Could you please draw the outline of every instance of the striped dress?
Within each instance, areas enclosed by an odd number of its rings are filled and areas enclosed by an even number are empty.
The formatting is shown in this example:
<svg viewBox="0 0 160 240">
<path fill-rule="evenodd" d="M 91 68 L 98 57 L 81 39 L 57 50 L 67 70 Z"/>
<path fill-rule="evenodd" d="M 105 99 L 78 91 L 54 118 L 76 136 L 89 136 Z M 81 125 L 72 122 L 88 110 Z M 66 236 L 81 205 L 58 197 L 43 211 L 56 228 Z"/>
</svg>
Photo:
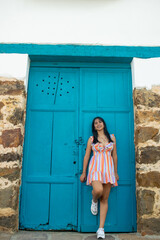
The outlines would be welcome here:
<svg viewBox="0 0 160 240">
<path fill-rule="evenodd" d="M 114 144 L 113 142 L 107 143 L 105 147 L 100 143 L 93 144 L 93 136 L 91 136 L 93 155 L 89 163 L 89 168 L 87 178 L 86 185 L 91 185 L 91 182 L 95 180 L 98 180 L 102 182 L 102 183 L 106 183 L 110 182 L 112 185 L 112 187 L 118 186 L 117 180 L 115 176 L 114 170 L 114 166 L 113 159 L 111 154 Z M 113 136 L 113 134 L 110 135 Z"/>
</svg>

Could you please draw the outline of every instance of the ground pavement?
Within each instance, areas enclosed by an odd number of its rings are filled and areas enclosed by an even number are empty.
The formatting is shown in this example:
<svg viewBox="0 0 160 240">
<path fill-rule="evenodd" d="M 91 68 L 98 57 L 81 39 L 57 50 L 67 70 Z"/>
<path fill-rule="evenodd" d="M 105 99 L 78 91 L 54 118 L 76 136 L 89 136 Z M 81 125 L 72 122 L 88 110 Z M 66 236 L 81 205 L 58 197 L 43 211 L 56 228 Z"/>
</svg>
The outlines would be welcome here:
<svg viewBox="0 0 160 240">
<path fill-rule="evenodd" d="M 0 233 L 0 240 L 96 240 L 96 234 L 94 233 L 84 233 L 70 232 L 42 231 L 26 231 L 20 230 L 17 232 L 12 234 L 6 233 Z M 106 240 L 160 240 L 160 235 L 149 235 L 141 236 L 141 234 L 139 233 L 118 233 L 114 234 L 110 233 L 106 233 Z"/>
</svg>

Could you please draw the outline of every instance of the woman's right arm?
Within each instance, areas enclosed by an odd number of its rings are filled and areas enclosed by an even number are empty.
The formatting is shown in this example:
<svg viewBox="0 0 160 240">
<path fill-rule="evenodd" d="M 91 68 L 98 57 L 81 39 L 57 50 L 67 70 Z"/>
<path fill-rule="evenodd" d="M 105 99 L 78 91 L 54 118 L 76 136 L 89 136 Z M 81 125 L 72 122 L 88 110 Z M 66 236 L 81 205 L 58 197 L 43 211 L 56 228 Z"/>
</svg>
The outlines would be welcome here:
<svg viewBox="0 0 160 240">
<path fill-rule="evenodd" d="M 92 147 L 91 146 L 91 142 L 92 144 L 91 138 L 89 138 L 87 144 L 87 146 L 83 162 L 83 171 L 81 176 L 80 177 L 80 181 L 82 182 L 86 181 L 86 173 L 87 167 L 91 152 Z"/>
</svg>

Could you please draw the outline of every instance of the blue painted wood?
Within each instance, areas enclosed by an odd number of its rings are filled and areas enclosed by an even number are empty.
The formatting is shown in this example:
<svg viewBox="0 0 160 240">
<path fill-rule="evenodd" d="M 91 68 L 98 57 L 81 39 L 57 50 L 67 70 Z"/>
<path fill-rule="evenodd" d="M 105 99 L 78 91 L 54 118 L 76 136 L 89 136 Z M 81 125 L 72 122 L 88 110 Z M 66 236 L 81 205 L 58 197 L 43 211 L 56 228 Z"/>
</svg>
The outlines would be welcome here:
<svg viewBox="0 0 160 240">
<path fill-rule="evenodd" d="M 114 57 L 116 58 L 101 58 L 103 59 L 97 58 L 92 58 L 92 61 L 87 58 L 82 58 L 86 61 L 78 62 L 77 61 L 76 63 L 75 58 L 71 58 L 72 61 L 65 62 L 59 61 L 61 62 L 52 62 L 54 61 L 48 62 L 38 62 L 32 61 L 31 64 L 32 67 L 45 67 L 69 67 L 78 68 L 82 67 L 87 68 L 91 67 L 91 68 L 95 67 L 104 68 L 124 68 L 130 68 L 129 64 L 131 62 L 132 58 L 118 58 Z M 93 59 L 97 61 L 93 62 Z M 77 59 L 79 59 L 78 57 Z M 114 62 L 114 66 L 113 64 Z"/>
<path fill-rule="evenodd" d="M 116 232 L 129 232 L 136 231 L 136 208 L 135 185 L 135 168 L 133 120 L 133 112 L 132 89 L 130 66 L 125 64 L 104 66 L 100 67 L 95 67 L 65 68 L 43 67 L 36 64 L 30 69 L 27 105 L 27 111 L 25 131 L 24 154 L 22 174 L 22 180 L 20 216 L 20 229 L 30 228 L 37 230 L 47 230 L 51 229 L 58 230 L 75 230 L 83 232 L 95 232 L 98 226 L 99 216 L 95 217 L 90 213 L 91 192 L 92 188 L 79 181 L 87 140 L 91 134 L 91 123 L 93 118 L 98 115 L 102 116 L 106 121 L 110 133 L 114 133 L 117 139 L 118 162 L 119 186 L 111 190 L 109 201 L 109 208 L 105 225 L 105 231 Z"/>
<path fill-rule="evenodd" d="M 71 69 L 31 68 L 29 79 L 27 106 L 26 131 L 24 145 L 24 154 L 22 174 L 23 174 L 22 185 L 22 192 L 20 216 L 20 229 L 31 228 L 37 230 L 43 230 L 52 229 L 56 230 L 63 229 L 68 230 L 77 229 L 77 185 L 78 159 L 78 152 L 77 145 L 75 141 L 78 137 L 78 101 L 79 83 L 78 74 L 79 70 L 75 69 Z M 51 106 L 56 106 L 52 110 Z"/>
<path fill-rule="evenodd" d="M 96 45 L 92 46 L 88 45 L 72 45 L 66 44 L 66 45 L 34 44 L 27 44 L 23 43 L 17 44 L 5 44 L 1 43 L 0 46 L 0 53 L 25 53 L 29 54 L 32 59 L 38 61 L 38 57 L 40 60 L 40 56 L 46 56 L 43 61 L 51 61 L 52 57 L 50 59 L 49 56 L 55 56 L 56 60 L 54 61 L 60 61 L 57 58 L 59 56 L 67 56 L 67 60 L 69 55 L 70 56 L 76 56 L 79 58 L 75 60 L 80 62 L 80 57 L 94 57 L 98 58 L 107 57 L 122 57 L 131 58 L 136 57 L 141 58 L 160 57 L 160 46 L 154 47 L 146 46 L 148 47 L 140 46 L 102 46 Z M 95 63 L 95 59 L 89 58 L 88 61 L 94 61 Z"/>
<path fill-rule="evenodd" d="M 136 209 L 135 186 L 135 175 L 134 177 L 135 167 L 133 137 L 133 112 L 132 89 L 130 68 L 115 69 L 86 68 L 81 70 L 80 85 L 80 121 L 81 125 L 80 130 L 80 135 L 84 137 L 85 145 L 81 146 L 79 159 L 83 159 L 88 138 L 92 134 L 91 129 L 91 124 L 94 117 L 99 116 L 103 117 L 105 119 L 109 132 L 115 134 L 117 141 L 118 167 L 118 172 L 120 180 L 118 182 L 119 186 L 111 189 L 109 200 L 109 207 L 105 224 L 105 232 L 129 232 L 136 231 Z M 92 197 L 91 193 L 92 189 L 84 183 L 80 185 L 79 195 L 80 193 L 79 201 L 81 204 L 80 208 L 81 216 L 79 216 L 81 225 L 80 228 L 82 232 L 96 231 L 99 223 L 99 213 L 96 217 L 91 214 L 90 207 Z M 81 160 L 79 164 L 80 172 L 82 172 L 83 166 Z"/>
</svg>

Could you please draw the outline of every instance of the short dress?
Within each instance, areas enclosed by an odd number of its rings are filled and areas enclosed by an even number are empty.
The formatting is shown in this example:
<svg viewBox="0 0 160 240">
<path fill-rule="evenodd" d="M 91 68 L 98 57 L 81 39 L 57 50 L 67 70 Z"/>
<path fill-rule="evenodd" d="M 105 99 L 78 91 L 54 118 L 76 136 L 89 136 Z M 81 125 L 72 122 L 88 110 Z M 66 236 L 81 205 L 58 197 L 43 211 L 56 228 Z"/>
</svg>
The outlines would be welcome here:
<svg viewBox="0 0 160 240">
<path fill-rule="evenodd" d="M 113 159 L 111 153 L 113 149 L 114 144 L 113 142 L 107 143 L 105 147 L 100 143 L 97 142 L 95 145 L 93 142 L 93 136 L 91 136 L 93 155 L 90 160 L 89 164 L 89 168 L 87 178 L 86 185 L 91 185 L 91 182 L 97 180 L 101 181 L 102 183 L 106 183 L 110 182 L 112 185 L 112 187 L 118 186 L 117 180 L 115 176 L 114 169 L 114 164 Z M 111 137 L 115 135 L 113 134 L 109 135 L 111 136 Z"/>
</svg>

